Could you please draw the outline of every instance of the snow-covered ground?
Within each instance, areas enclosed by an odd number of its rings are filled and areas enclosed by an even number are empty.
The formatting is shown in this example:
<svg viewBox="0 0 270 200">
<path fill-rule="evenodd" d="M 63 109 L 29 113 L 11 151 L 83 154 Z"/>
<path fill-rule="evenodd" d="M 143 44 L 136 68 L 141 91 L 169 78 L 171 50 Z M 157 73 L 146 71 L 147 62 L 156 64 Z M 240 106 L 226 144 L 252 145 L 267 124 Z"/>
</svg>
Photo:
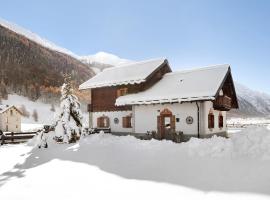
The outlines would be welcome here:
<svg viewBox="0 0 270 200">
<path fill-rule="evenodd" d="M 177 144 L 170 141 L 159 141 L 155 140 L 145 141 L 136 139 L 131 136 L 113 136 L 109 134 L 98 134 L 87 136 L 76 144 L 57 144 L 51 143 L 48 149 L 40 149 L 30 146 L 34 140 L 27 144 L 0 146 L 1 163 L 0 168 L 0 189 L 1 199 L 66 199 L 171 199 L 270 199 L 270 186 L 270 130 L 266 127 L 250 127 L 233 135 L 229 139 L 214 137 L 210 139 L 200 139 L 194 138 L 186 143 Z"/>
<path fill-rule="evenodd" d="M 232 119 L 228 119 L 227 122 L 228 125 L 236 126 L 239 125 L 259 125 L 257 126 L 261 125 L 263 126 L 265 125 L 269 125 L 270 123 L 270 119 L 264 118 L 230 118 Z"/>
</svg>

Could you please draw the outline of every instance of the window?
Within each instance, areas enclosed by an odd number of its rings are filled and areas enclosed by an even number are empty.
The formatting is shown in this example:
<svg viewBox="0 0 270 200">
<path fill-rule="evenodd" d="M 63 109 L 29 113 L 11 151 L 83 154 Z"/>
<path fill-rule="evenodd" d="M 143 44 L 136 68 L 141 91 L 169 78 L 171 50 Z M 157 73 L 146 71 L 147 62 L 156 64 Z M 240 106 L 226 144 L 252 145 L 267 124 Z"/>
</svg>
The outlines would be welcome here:
<svg viewBox="0 0 270 200">
<path fill-rule="evenodd" d="M 128 88 L 121 88 L 117 90 L 117 97 L 126 95 L 128 92 Z"/>
<path fill-rule="evenodd" d="M 8 131 L 8 125 L 6 125 L 6 131 Z"/>
<path fill-rule="evenodd" d="M 180 118 L 176 118 L 176 122 L 180 122 Z"/>
<path fill-rule="evenodd" d="M 214 115 L 211 111 L 208 116 L 208 127 L 209 129 L 213 129 L 214 127 Z"/>
<path fill-rule="evenodd" d="M 219 115 L 219 128 L 223 128 L 224 124 L 223 126 L 223 116 L 221 112 Z"/>
<path fill-rule="evenodd" d="M 132 128 L 131 121 L 132 116 L 131 118 L 131 116 L 127 116 L 122 118 L 123 128 Z"/>
<path fill-rule="evenodd" d="M 109 117 L 105 116 L 100 116 L 102 117 L 97 118 L 97 126 L 100 128 L 108 128 L 110 126 L 109 121 Z"/>
<path fill-rule="evenodd" d="M 13 110 L 10 110 L 10 115 L 13 116 Z"/>
</svg>

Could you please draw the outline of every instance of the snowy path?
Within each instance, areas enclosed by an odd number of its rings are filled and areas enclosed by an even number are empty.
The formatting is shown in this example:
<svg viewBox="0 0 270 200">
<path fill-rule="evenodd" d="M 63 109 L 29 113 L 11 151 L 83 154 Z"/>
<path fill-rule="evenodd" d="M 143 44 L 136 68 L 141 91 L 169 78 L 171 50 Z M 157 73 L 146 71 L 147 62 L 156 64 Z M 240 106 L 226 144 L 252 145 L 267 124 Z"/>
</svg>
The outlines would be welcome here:
<svg viewBox="0 0 270 200">
<path fill-rule="evenodd" d="M 88 136 L 78 144 L 72 145 L 65 144 L 61 145 L 51 145 L 49 149 L 41 150 L 24 145 L 8 146 L 0 147 L 0 156 L 2 160 L 0 167 L 0 189 L 1 199 L 48 199 L 117 199 L 144 199 L 148 198 L 163 199 L 178 199 L 182 198 L 189 199 L 270 199 L 270 131 L 265 128 L 252 128 L 243 132 L 234 134 L 231 139 L 227 139 L 216 137 L 206 140 L 192 139 L 189 143 L 176 144 L 169 141 L 141 141 L 130 136 L 120 137 L 103 134 Z"/>
</svg>

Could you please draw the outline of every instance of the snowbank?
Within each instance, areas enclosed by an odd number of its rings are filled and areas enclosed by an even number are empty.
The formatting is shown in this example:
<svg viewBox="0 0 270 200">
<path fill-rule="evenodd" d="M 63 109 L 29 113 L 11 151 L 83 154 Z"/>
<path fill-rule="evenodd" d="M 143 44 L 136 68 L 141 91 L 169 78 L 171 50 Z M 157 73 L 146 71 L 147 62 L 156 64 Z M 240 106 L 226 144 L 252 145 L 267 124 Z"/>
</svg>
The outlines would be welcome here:
<svg viewBox="0 0 270 200">
<path fill-rule="evenodd" d="M 268 199 L 270 195 L 269 184 L 270 176 L 269 172 L 270 166 L 270 130 L 264 127 L 246 129 L 240 133 L 233 134 L 231 138 L 213 137 L 209 139 L 192 139 L 186 143 L 177 144 L 170 141 L 161 141 L 153 140 L 147 141 L 139 140 L 131 136 L 113 136 L 109 134 L 98 134 L 87 136 L 75 144 L 51 144 L 48 149 L 31 148 L 26 145 L 18 145 L 24 161 L 19 163 L 14 160 L 14 166 L 0 175 L 0 191 L 2 199 L 17 199 L 21 196 L 25 199 L 34 199 L 38 195 L 40 199 L 58 198 L 67 199 L 116 199 L 143 199 L 147 198 L 162 199 L 251 199 Z M 17 159 L 9 148 L 0 148 L 0 154 L 10 160 Z M 16 193 L 12 192 L 16 188 Z"/>
</svg>

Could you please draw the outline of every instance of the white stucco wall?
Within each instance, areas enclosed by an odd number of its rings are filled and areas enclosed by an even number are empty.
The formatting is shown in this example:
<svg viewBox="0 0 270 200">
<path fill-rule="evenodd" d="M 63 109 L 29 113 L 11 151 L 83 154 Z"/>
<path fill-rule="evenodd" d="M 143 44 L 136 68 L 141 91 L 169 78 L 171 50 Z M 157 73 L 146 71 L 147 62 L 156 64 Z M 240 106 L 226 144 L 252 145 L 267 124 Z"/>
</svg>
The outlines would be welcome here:
<svg viewBox="0 0 270 200">
<path fill-rule="evenodd" d="M 113 132 L 121 132 L 145 133 L 148 131 L 157 131 L 157 118 L 162 110 L 166 108 L 170 110 L 175 116 L 175 118 L 179 118 L 181 120 L 179 122 L 175 122 L 176 131 L 182 131 L 186 135 L 190 135 L 197 136 L 197 124 L 198 126 L 197 117 L 197 106 L 195 102 L 191 103 L 173 104 L 168 104 L 160 105 L 162 104 L 148 105 L 139 105 L 133 106 L 132 111 L 103 112 L 92 112 L 92 119 L 93 127 L 97 127 L 97 118 L 104 115 L 109 117 L 111 130 Z M 226 112 L 224 111 L 213 110 L 213 103 L 210 101 L 206 101 L 202 103 L 199 103 L 200 109 L 200 135 L 206 134 L 210 134 L 219 133 L 227 131 L 226 122 Z M 124 117 L 131 114 L 132 112 L 132 128 L 123 128 L 122 123 L 122 117 Z M 213 129 L 208 129 L 208 114 L 212 108 L 215 119 L 215 125 Z M 218 128 L 218 117 L 220 112 L 222 112 L 223 118 L 223 128 Z M 193 124 L 186 124 L 186 118 L 190 115 L 193 119 Z M 117 124 L 114 123 L 114 118 L 119 118 L 119 123 Z"/>
<path fill-rule="evenodd" d="M 20 132 L 21 130 L 21 114 L 13 107 L 9 109 L 2 113 L 0 113 L 0 129 L 3 131 Z M 12 110 L 12 115 L 11 113 Z"/>
<path fill-rule="evenodd" d="M 206 134 L 210 134 L 223 132 L 227 131 L 226 120 L 226 111 L 222 111 L 214 110 L 213 107 L 213 103 L 211 101 L 207 101 L 202 104 L 202 115 L 204 119 L 202 122 L 203 123 L 201 127 L 202 133 Z M 208 126 L 208 115 L 211 109 L 213 110 L 214 118 L 214 127 L 213 129 L 209 129 Z M 223 128 L 219 128 L 218 125 L 218 117 L 220 112 L 222 112 L 223 118 Z"/>
<path fill-rule="evenodd" d="M 176 127 L 176 131 L 183 131 L 184 134 L 189 135 L 196 135 L 197 133 L 197 108 L 196 103 L 184 103 L 182 104 L 168 104 L 160 105 L 162 104 L 148 105 L 142 105 L 134 106 L 135 114 L 134 120 L 135 124 L 135 133 L 145 133 L 148 131 L 157 131 L 157 118 L 160 114 L 160 110 L 161 111 L 166 108 L 170 110 L 176 118 L 180 118 L 180 122 L 175 122 Z M 185 119 L 189 116 L 193 117 L 193 123 L 191 124 L 187 124 Z"/>
<path fill-rule="evenodd" d="M 133 112 L 131 111 L 115 111 L 113 112 L 93 112 L 92 115 L 92 121 L 93 127 L 97 127 L 97 118 L 102 116 L 104 115 L 108 117 L 109 117 L 110 121 L 110 125 L 112 133 L 113 132 L 132 132 L 133 129 L 131 128 L 123 128 L 122 121 L 122 117 L 125 117 L 131 114 Z M 116 124 L 114 122 L 114 118 L 118 118 L 119 122 L 120 123 Z M 133 127 L 133 122 L 132 125 Z"/>
</svg>

